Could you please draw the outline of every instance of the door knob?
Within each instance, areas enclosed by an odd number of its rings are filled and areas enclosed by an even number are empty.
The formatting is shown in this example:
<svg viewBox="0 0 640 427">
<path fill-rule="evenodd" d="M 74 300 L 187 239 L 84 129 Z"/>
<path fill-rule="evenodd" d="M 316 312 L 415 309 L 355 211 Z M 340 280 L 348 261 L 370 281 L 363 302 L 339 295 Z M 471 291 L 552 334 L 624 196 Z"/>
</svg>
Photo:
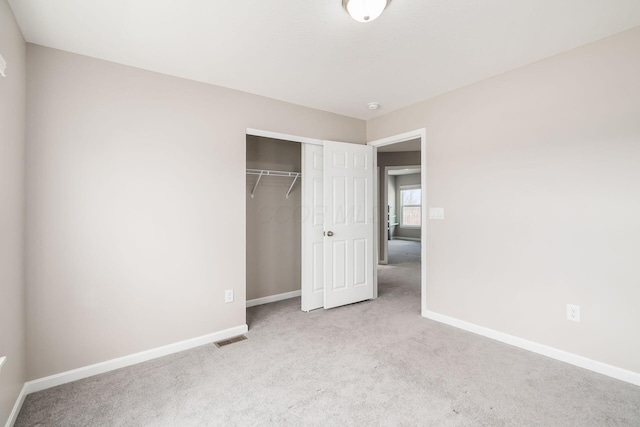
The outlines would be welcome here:
<svg viewBox="0 0 640 427">
<path fill-rule="evenodd" d="M 335 234 L 331 231 L 328 231 L 327 234 L 327 236 L 331 237 L 332 236 Z"/>
</svg>

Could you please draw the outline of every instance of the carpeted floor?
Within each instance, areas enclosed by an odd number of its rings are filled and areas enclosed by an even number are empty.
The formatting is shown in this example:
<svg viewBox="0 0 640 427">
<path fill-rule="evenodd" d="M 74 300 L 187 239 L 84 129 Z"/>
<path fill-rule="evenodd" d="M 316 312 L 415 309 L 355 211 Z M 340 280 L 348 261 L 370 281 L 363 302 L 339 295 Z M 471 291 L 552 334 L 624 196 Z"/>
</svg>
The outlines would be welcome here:
<svg viewBox="0 0 640 427">
<path fill-rule="evenodd" d="M 376 300 L 325 311 L 301 312 L 298 298 L 248 309 L 249 339 L 220 349 L 209 345 L 29 395 L 15 426 L 196 426 L 323 425 L 358 426 L 383 425 L 464 426 L 640 426 L 640 388 L 420 317 L 419 248 L 417 242 L 393 241 L 391 248 L 390 264 L 379 269 L 380 297 Z"/>
<path fill-rule="evenodd" d="M 400 240 L 388 240 L 388 265 L 401 265 L 406 264 L 406 267 L 419 272 L 420 254 L 421 256 L 420 246 L 420 242 L 416 241 Z M 417 285 L 420 283 L 415 282 L 411 282 Z"/>
</svg>

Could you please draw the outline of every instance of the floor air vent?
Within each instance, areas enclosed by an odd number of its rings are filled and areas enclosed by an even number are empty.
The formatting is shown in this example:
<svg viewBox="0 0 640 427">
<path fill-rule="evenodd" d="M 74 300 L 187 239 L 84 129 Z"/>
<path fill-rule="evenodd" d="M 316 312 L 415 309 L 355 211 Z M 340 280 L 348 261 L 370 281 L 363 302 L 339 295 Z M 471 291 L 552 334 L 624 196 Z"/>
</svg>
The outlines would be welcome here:
<svg viewBox="0 0 640 427">
<path fill-rule="evenodd" d="M 218 348 L 248 339 L 245 335 L 240 335 L 228 339 L 219 341 L 214 343 Z"/>
</svg>

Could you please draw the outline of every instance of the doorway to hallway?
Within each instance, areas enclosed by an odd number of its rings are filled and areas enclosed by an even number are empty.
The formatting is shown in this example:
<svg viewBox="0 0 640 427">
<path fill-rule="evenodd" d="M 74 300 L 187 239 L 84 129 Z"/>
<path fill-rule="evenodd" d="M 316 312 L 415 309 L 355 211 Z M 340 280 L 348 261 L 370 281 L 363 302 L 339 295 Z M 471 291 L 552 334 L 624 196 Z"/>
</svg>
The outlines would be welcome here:
<svg viewBox="0 0 640 427">
<path fill-rule="evenodd" d="M 375 147 L 378 170 L 378 192 L 379 219 L 378 238 L 379 247 L 378 268 L 378 298 L 409 298 L 407 303 L 416 310 L 417 314 L 423 314 L 426 309 L 426 264 L 424 247 L 426 243 L 426 152 L 425 129 L 413 131 L 369 143 Z"/>
</svg>

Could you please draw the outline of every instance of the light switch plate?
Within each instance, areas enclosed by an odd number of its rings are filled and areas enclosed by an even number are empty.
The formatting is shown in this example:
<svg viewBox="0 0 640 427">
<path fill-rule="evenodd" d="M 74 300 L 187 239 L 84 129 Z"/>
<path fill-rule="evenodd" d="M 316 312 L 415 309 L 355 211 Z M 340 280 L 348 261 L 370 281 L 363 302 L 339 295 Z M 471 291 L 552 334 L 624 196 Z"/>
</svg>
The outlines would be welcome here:
<svg viewBox="0 0 640 427">
<path fill-rule="evenodd" d="M 444 208 L 429 208 L 429 219 L 444 219 Z"/>
<path fill-rule="evenodd" d="M 2 367 L 4 364 L 6 360 L 6 356 L 2 356 L 1 358 L 0 356 L 0 369 L 1 371 Z"/>
</svg>

